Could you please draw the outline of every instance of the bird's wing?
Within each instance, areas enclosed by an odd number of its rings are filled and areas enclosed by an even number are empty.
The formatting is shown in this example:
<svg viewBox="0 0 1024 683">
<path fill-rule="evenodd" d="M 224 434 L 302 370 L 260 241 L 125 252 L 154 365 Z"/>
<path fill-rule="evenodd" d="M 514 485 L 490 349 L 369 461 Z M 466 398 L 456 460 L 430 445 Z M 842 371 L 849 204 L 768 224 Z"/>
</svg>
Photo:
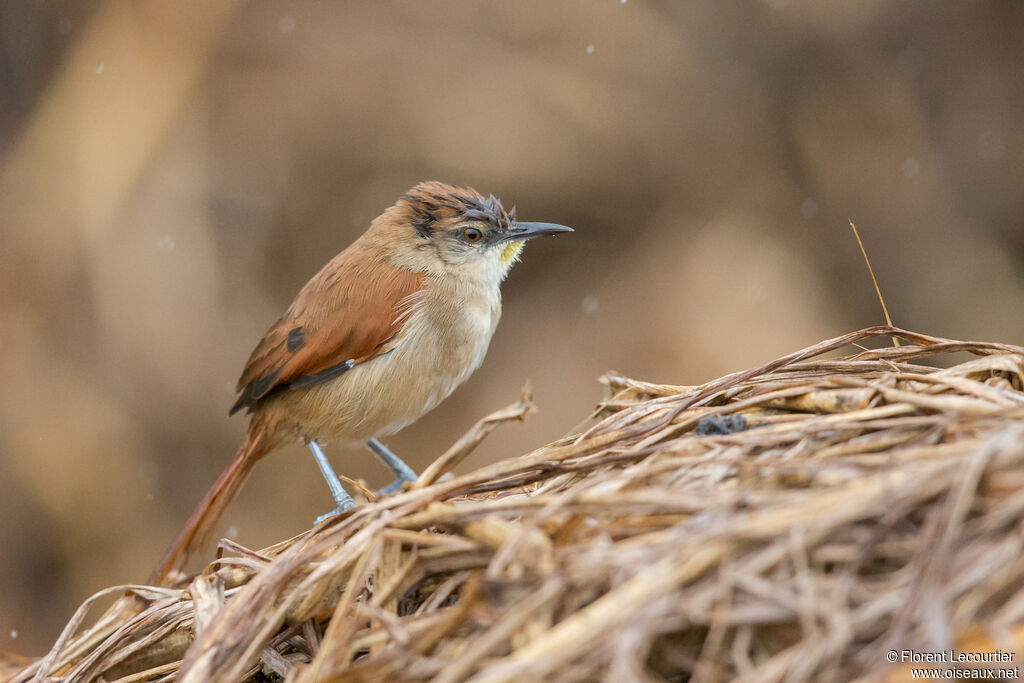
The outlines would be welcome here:
<svg viewBox="0 0 1024 683">
<path fill-rule="evenodd" d="M 238 382 L 239 397 L 231 410 L 232 414 L 242 408 L 252 409 L 256 402 L 276 391 L 305 388 L 337 376 L 356 365 L 373 359 L 393 349 L 402 324 L 423 300 L 423 275 L 371 259 L 350 248 L 338 256 L 307 283 L 285 314 L 264 336 L 252 353 Z"/>
</svg>

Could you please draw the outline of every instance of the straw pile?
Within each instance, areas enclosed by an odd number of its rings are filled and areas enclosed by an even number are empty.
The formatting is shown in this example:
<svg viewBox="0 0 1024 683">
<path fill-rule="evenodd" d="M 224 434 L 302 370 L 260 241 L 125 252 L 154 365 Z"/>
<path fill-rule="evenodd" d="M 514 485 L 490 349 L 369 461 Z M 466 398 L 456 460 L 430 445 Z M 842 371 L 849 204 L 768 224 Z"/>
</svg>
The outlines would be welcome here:
<svg viewBox="0 0 1024 683">
<path fill-rule="evenodd" d="M 13 677 L 16 682 L 51 676 L 112 681 L 300 681 L 719 680 L 778 681 L 844 680 L 884 672 L 888 649 L 997 648 L 1019 652 L 1024 641 L 1024 533 L 1024 348 L 1001 344 L 949 341 L 880 326 L 829 340 L 758 368 L 694 387 L 651 384 L 613 375 L 602 378 L 611 390 L 592 427 L 533 452 L 447 481 L 441 478 L 491 427 L 529 411 L 528 398 L 482 422 L 405 493 L 367 504 L 284 543 L 256 552 L 222 541 L 224 557 L 176 588 L 118 587 L 97 595 L 79 611 L 50 653 Z M 834 351 L 865 340 L 887 345 L 891 334 L 906 343 L 837 357 Z M 87 608 L 110 595 L 121 597 L 95 624 L 84 627 Z"/>
</svg>

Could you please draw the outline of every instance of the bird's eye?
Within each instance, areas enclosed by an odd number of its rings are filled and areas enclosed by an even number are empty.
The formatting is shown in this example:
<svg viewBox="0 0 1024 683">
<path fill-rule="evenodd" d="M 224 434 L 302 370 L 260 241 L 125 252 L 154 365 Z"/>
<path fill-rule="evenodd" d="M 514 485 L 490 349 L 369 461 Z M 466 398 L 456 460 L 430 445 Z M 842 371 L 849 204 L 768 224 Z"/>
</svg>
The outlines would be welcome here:
<svg viewBox="0 0 1024 683">
<path fill-rule="evenodd" d="M 471 227 L 466 227 L 463 232 L 463 238 L 468 242 L 478 242 L 482 238 L 483 234 L 479 229 Z"/>
</svg>

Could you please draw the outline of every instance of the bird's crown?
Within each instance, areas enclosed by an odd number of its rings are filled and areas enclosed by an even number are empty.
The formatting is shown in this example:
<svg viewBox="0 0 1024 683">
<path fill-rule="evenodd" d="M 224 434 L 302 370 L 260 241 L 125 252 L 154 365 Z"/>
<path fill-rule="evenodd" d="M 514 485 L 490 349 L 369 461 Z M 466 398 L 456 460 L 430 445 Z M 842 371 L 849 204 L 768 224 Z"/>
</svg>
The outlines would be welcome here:
<svg viewBox="0 0 1024 683">
<path fill-rule="evenodd" d="M 515 221 L 515 206 L 506 211 L 500 200 L 492 194 L 486 197 L 472 188 L 455 186 L 435 181 L 427 181 L 418 184 L 399 198 L 398 205 L 409 210 L 411 222 L 421 236 L 428 237 L 439 222 L 459 219 L 485 222 L 498 231 L 507 231 Z"/>
</svg>

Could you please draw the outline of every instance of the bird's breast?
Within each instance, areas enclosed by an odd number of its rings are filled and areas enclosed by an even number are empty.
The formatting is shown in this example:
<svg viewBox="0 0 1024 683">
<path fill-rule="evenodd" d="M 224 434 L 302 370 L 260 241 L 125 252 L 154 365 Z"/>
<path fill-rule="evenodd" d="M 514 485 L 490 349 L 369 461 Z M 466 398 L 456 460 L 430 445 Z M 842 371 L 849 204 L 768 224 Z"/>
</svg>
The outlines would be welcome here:
<svg viewBox="0 0 1024 683">
<path fill-rule="evenodd" d="M 304 419 L 299 427 L 305 437 L 325 440 L 356 441 L 395 433 L 416 420 L 446 398 L 472 374 L 482 363 L 501 313 L 500 294 L 495 286 L 492 292 L 475 290 L 467 293 L 444 282 L 428 286 L 422 301 L 408 316 L 399 333 L 395 347 L 386 354 L 356 366 L 334 379 L 311 389 L 302 398 Z"/>
<path fill-rule="evenodd" d="M 432 409 L 467 379 L 482 363 L 500 316 L 500 295 L 494 289 L 494 296 L 483 294 L 466 295 L 439 287 L 439 292 L 428 294 L 422 307 L 411 316 L 407 325 L 402 331 L 398 350 L 405 356 L 400 362 L 407 370 L 409 378 L 423 385 L 424 412 Z"/>
</svg>

